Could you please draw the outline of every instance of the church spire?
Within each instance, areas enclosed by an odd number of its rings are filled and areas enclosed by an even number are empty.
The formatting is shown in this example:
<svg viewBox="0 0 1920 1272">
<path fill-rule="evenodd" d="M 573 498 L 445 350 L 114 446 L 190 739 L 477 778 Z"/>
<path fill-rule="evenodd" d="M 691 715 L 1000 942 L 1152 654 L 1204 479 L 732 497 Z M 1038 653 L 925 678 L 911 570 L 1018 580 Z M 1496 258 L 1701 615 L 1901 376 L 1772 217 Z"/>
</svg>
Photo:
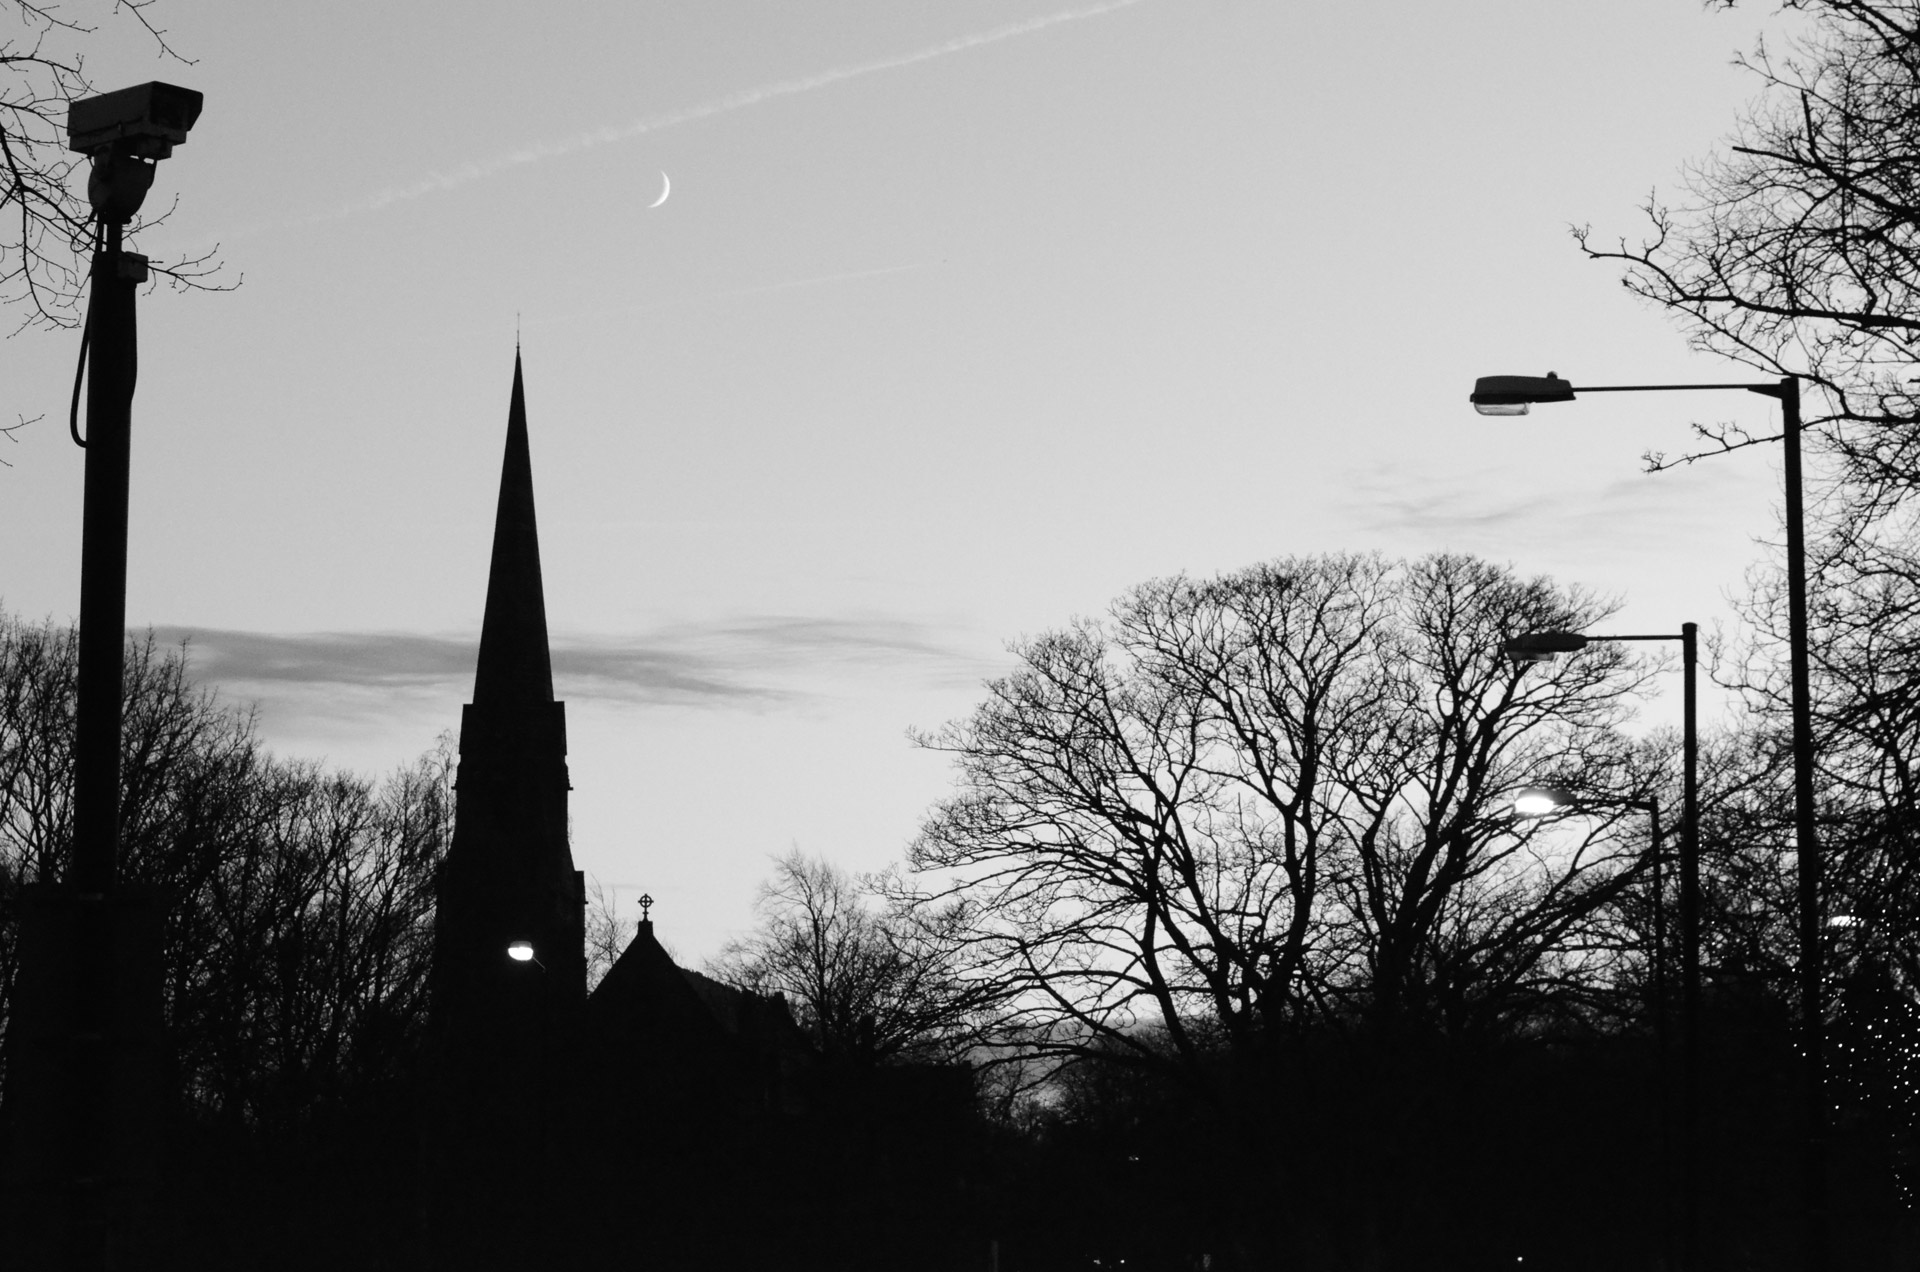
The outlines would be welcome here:
<svg viewBox="0 0 1920 1272">
<path fill-rule="evenodd" d="M 554 701 L 537 532 L 521 362 L 516 346 L 507 435 L 473 700 L 475 706 L 520 706 Z"/>
<path fill-rule="evenodd" d="M 585 998 L 583 882 L 572 861 L 568 837 L 565 709 L 554 697 L 538 545 L 522 372 L 517 352 L 473 700 L 462 710 L 454 830 L 439 880 L 435 966 L 434 1026 L 450 1039 L 463 1028 L 481 1030 L 467 1041 L 484 1052 L 486 1030 L 518 1028 L 508 1018 L 526 968 L 506 957 L 510 944 L 530 943 L 541 969 L 539 997 L 554 1010 Z"/>
<path fill-rule="evenodd" d="M 565 1118 L 577 1061 L 572 1042 L 586 998 L 584 881 L 569 852 L 565 704 L 554 700 L 536 526 L 522 371 L 517 353 L 473 701 L 462 709 L 453 834 L 437 875 L 434 943 L 426 1037 L 429 1071 L 423 1209 L 429 1237 L 440 1250 L 436 1266 L 465 1269 L 519 1266 L 551 1252 L 531 1238 L 566 1208 L 552 1181 L 563 1178 L 554 1128 Z"/>
</svg>

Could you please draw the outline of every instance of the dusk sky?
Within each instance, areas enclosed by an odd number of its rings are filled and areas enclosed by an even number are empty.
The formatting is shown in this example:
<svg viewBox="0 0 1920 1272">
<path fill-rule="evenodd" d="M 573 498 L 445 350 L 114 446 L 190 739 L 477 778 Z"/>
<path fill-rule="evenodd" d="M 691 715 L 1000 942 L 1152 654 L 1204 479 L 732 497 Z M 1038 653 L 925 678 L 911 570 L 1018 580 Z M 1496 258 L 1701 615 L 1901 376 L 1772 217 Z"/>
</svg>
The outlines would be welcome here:
<svg viewBox="0 0 1920 1272">
<path fill-rule="evenodd" d="M 905 737 L 966 713 L 1014 640 L 1095 613 L 1136 582 L 1327 550 L 1469 551 L 1622 598 L 1619 632 L 1724 622 L 1779 513 L 1775 448 L 1647 476 L 1642 451 L 1686 449 L 1688 421 L 1736 420 L 1770 433 L 1776 405 L 1755 395 L 1602 396 L 1508 420 L 1478 417 L 1465 400 L 1476 375 L 1555 371 L 1581 385 L 1757 378 L 1701 354 L 1571 242 L 1569 225 L 1638 238 L 1649 192 L 1680 198 L 1683 169 L 1727 135 L 1757 86 L 1730 58 L 1784 22 L 1759 4 L 1720 14 L 1688 0 L 1363 0 L 1331 5 L 1252 0 L 822 0 L 249 4 L 161 0 L 148 11 L 192 66 L 158 58 L 143 32 L 100 0 L 86 70 L 102 90 L 159 78 L 205 92 L 201 122 L 159 172 L 150 206 L 180 198 L 175 217 L 134 244 L 158 260 L 218 243 L 236 292 L 144 294 L 134 431 L 128 623 L 190 642 L 195 671 L 233 702 L 254 701 L 273 749 L 379 774 L 430 748 L 470 696 L 517 330 L 522 350 L 557 693 L 568 702 L 575 860 L 631 906 L 648 889 L 662 939 L 693 963 L 745 926 L 769 858 L 794 844 L 858 870 L 895 862 L 950 770 Z M 77 612 L 82 456 L 65 435 L 78 333 L 30 330 L 0 343 L 0 408 L 40 420 L 0 447 L 0 604 L 29 620 Z M 1656 723 L 1677 713 L 1677 687 L 1645 709 Z"/>
</svg>

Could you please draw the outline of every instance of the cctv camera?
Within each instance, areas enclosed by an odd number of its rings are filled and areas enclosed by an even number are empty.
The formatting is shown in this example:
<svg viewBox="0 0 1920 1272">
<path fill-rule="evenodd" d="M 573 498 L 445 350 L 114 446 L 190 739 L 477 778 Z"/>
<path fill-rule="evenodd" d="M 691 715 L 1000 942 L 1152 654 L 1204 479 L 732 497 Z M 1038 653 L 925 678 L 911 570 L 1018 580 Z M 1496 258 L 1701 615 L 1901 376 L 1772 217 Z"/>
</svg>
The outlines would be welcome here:
<svg viewBox="0 0 1920 1272">
<path fill-rule="evenodd" d="M 182 144 L 202 109 L 203 95 L 197 91 L 156 81 L 72 102 L 68 114 L 69 149 L 97 158 L 109 152 L 156 161 L 170 156 L 173 145 Z"/>
<path fill-rule="evenodd" d="M 154 162 L 169 156 L 174 145 L 183 143 L 202 109 L 202 93 L 157 81 L 72 102 L 68 118 L 69 149 L 88 155 L 93 162 L 87 191 L 96 216 L 109 225 L 124 225 L 138 211 L 153 180 Z"/>
</svg>

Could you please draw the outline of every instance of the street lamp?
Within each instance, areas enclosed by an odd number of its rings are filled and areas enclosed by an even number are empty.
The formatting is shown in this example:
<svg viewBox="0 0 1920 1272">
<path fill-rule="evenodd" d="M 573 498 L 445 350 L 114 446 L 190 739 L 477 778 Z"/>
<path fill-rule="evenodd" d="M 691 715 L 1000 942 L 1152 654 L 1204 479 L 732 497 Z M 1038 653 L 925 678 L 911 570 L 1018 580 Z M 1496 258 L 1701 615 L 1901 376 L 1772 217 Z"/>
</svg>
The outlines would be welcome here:
<svg viewBox="0 0 1920 1272">
<path fill-rule="evenodd" d="M 1815 821 L 1806 577 L 1800 436 L 1802 428 L 1799 381 L 1794 375 L 1763 383 L 1585 386 L 1578 387 L 1550 372 L 1546 377 L 1496 376 L 1479 378 L 1469 399 L 1479 413 L 1491 415 L 1525 415 L 1531 404 L 1573 401 L 1578 393 L 1742 390 L 1773 398 L 1781 403 L 1788 596 L 1798 898 L 1798 940 L 1803 1066 L 1802 1085 L 1805 1138 L 1802 1159 L 1802 1184 L 1807 1266 L 1815 1272 L 1824 1272 L 1829 1237 L 1826 1196 L 1823 993 L 1820 903 L 1821 863 Z"/>
<path fill-rule="evenodd" d="M 1524 819 L 1544 817 L 1576 803 L 1576 798 L 1568 788 L 1554 786 L 1535 786 L 1525 788 L 1516 794 L 1513 801 L 1514 816 Z"/>
<path fill-rule="evenodd" d="M 507 947 L 506 952 L 510 960 L 523 963 L 530 962 L 545 972 L 545 968 L 535 955 L 534 947 L 530 941 L 520 939 L 511 942 Z"/>
<path fill-rule="evenodd" d="M 1638 634 L 1592 635 L 1562 631 L 1527 633 L 1509 639 L 1504 646 L 1508 658 L 1520 665 L 1549 661 L 1561 654 L 1578 652 L 1591 643 L 1678 641 L 1683 649 L 1683 773 L 1680 857 L 1680 914 L 1682 971 L 1681 1044 L 1681 1206 L 1682 1268 L 1693 1269 L 1698 1263 L 1698 1215 L 1700 1067 L 1699 1025 L 1700 1007 L 1700 913 L 1697 700 L 1697 624 L 1688 621 L 1677 634 Z M 1656 911 L 1656 927 L 1663 935 L 1662 910 Z M 1664 935 L 1655 938 L 1663 947 Z"/>
<path fill-rule="evenodd" d="M 1652 908 L 1654 923 L 1653 956 L 1654 1015 L 1658 1054 L 1655 1106 L 1660 1135 L 1659 1159 L 1663 1196 L 1670 1169 L 1671 1145 L 1670 1135 L 1671 1115 L 1667 1099 L 1666 1076 L 1669 1071 L 1666 996 L 1663 860 L 1664 837 L 1659 800 L 1655 796 L 1645 800 L 1591 799 L 1558 784 L 1523 787 L 1512 799 L 1513 816 L 1520 820 L 1533 820 L 1564 812 L 1576 813 L 1607 808 L 1629 808 L 1649 814 Z M 1664 1261 L 1670 1238 L 1670 1213 L 1663 1207 L 1658 1221 L 1660 1248 Z M 1523 657 L 1510 654 L 1516 662 L 1542 661 L 1551 656 Z"/>
</svg>

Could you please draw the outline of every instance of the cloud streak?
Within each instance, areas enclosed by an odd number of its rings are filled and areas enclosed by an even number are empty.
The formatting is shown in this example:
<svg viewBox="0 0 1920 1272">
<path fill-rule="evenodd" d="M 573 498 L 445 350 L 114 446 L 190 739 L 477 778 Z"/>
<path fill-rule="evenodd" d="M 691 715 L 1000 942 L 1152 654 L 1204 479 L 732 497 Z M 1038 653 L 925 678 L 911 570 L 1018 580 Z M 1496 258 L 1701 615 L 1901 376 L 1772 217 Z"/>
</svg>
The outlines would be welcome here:
<svg viewBox="0 0 1920 1272">
<path fill-rule="evenodd" d="M 828 683 L 888 672 L 936 685 L 976 682 L 992 669 L 983 659 L 957 648 L 932 625 L 891 618 L 819 618 L 772 615 L 667 627 L 641 637 L 555 639 L 552 654 L 557 696 L 645 705 L 766 709 L 814 696 Z M 445 696 L 452 705 L 470 696 L 478 637 L 369 632 L 275 633 L 169 627 L 155 629 L 156 638 L 167 645 L 186 642 L 195 676 L 240 696 L 272 700 L 293 696 L 309 702 L 332 695 Z"/>
<path fill-rule="evenodd" d="M 1087 7 L 1065 10 L 959 37 L 917 51 L 841 67 L 747 89 L 704 103 L 650 116 L 622 125 L 587 131 L 560 140 L 538 143 L 429 175 L 413 183 L 393 186 L 334 210 L 305 219 L 304 224 L 323 223 L 375 211 L 433 194 L 448 191 L 542 161 L 574 154 L 866 76 L 927 62 L 1137 5 L 1146 0 L 1109 0 Z"/>
<path fill-rule="evenodd" d="M 1639 473 L 1576 492 L 1561 488 L 1505 490 L 1476 478 L 1448 478 L 1395 465 L 1385 465 L 1348 477 L 1346 511 L 1359 524 L 1374 532 L 1412 534 L 1454 546 L 1473 547 L 1510 541 L 1564 546 L 1597 543 L 1658 545 L 1678 532 L 1709 526 L 1720 516 L 1720 498 L 1736 496 L 1753 475 L 1720 470 L 1654 475 Z"/>
</svg>

